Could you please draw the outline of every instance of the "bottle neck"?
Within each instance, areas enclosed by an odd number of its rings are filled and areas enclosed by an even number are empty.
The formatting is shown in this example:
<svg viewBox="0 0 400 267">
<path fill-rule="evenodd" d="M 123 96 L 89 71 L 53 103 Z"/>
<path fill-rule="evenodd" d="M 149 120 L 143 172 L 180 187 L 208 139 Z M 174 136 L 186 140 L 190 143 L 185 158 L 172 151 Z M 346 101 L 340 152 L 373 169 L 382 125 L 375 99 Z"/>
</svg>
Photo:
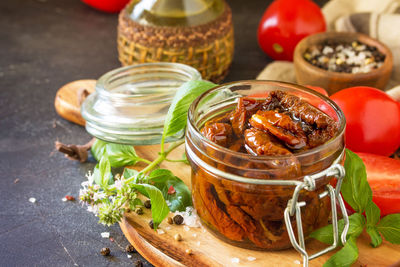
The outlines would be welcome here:
<svg viewBox="0 0 400 267">
<path fill-rule="evenodd" d="M 130 14 L 130 18 L 134 21 L 144 25 L 155 26 L 168 26 L 175 27 L 196 26 L 210 22 L 218 18 L 224 10 L 225 6 L 225 2 L 222 0 L 142 0 L 132 2 L 128 8 L 128 13 Z"/>
</svg>

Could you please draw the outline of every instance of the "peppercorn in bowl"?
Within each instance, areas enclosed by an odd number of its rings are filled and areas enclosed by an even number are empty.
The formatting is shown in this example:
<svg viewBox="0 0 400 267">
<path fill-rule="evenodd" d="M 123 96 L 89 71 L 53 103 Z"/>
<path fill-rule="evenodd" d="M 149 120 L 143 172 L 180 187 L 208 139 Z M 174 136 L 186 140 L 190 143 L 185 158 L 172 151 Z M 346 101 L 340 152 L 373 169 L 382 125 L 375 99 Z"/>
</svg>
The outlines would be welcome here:
<svg viewBox="0 0 400 267">
<path fill-rule="evenodd" d="M 326 32 L 309 36 L 303 39 L 296 47 L 294 54 L 294 63 L 297 82 L 300 84 L 307 85 L 319 86 L 327 90 L 330 95 L 342 89 L 354 86 L 370 86 L 384 90 L 389 80 L 392 71 L 393 63 L 392 54 L 389 48 L 381 42 L 366 35 L 357 33 L 341 32 Z"/>
<path fill-rule="evenodd" d="M 343 114 L 336 104 L 321 94 L 297 85 L 271 81 L 243 81 L 222 85 L 210 90 L 195 100 L 189 110 L 186 138 L 186 153 L 192 169 L 192 188 L 193 204 L 204 225 L 218 237 L 234 245 L 252 249 L 273 250 L 285 249 L 291 246 L 288 226 L 296 233 L 298 227 L 294 215 L 284 220 L 284 214 L 289 202 L 293 197 L 297 185 L 308 179 L 315 184 L 303 188 L 299 191 L 298 200 L 302 206 L 300 211 L 303 231 L 305 235 L 318 228 L 327 224 L 331 209 L 330 199 L 323 193 L 334 177 L 325 173 L 328 169 L 341 163 L 343 159 L 345 120 Z M 321 111 L 318 107 L 324 108 L 325 112 Z"/>
</svg>

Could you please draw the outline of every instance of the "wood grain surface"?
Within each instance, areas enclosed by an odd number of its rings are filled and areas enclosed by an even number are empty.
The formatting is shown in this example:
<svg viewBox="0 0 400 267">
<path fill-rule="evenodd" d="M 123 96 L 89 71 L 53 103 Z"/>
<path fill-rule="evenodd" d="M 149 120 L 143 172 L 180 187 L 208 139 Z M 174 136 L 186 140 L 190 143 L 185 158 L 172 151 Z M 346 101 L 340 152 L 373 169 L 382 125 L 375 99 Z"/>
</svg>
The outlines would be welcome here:
<svg viewBox="0 0 400 267">
<path fill-rule="evenodd" d="M 74 123 L 84 126 L 86 121 L 81 117 L 80 109 L 81 104 L 80 102 L 84 100 L 84 89 L 87 93 L 91 93 L 95 91 L 96 80 L 92 79 L 88 79 L 84 80 L 77 80 L 64 85 L 57 92 L 55 99 L 55 108 L 58 114 L 65 119 Z"/>
<path fill-rule="evenodd" d="M 235 247 L 220 240 L 204 228 L 188 228 L 181 225 L 169 225 L 166 220 L 160 224 L 160 228 L 164 233 L 160 234 L 150 228 L 148 224 L 151 218 L 151 211 L 145 208 L 145 214 L 141 215 L 131 212 L 126 214 L 120 226 L 126 237 L 147 260 L 156 266 L 274 266 L 300 266 L 301 256 L 293 249 L 275 252 L 256 251 Z M 379 248 L 372 248 L 369 244 L 369 238 L 364 232 L 358 242 L 360 256 L 354 266 L 390 266 L 400 260 L 400 246 L 393 245 L 385 241 Z M 163 162 L 162 167 L 171 170 L 190 187 L 190 167 L 182 163 Z M 158 145 L 151 146 L 140 146 L 136 147 L 138 154 L 146 159 L 154 159 L 159 149 Z M 326 245 L 311 239 L 306 246 L 311 253 L 322 249 Z M 321 266 L 333 253 L 333 252 L 310 261 L 310 266 Z M 171 153 L 171 158 L 180 158 L 184 150 L 180 147 Z M 178 233 L 182 235 L 183 240 L 179 242 L 174 239 L 174 235 Z M 186 253 L 187 248 L 193 250 L 191 255 Z M 232 263 L 234 258 L 239 258 L 239 263 Z M 255 261 L 250 261 L 250 257 L 254 257 Z"/>
</svg>

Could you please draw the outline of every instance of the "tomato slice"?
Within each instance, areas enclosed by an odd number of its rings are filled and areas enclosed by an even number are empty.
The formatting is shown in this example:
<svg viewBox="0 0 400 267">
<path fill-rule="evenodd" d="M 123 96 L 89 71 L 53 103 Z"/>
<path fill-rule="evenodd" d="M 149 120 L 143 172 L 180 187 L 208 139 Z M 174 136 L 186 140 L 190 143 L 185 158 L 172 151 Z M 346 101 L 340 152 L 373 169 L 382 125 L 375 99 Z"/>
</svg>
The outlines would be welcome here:
<svg viewBox="0 0 400 267">
<path fill-rule="evenodd" d="M 366 153 L 356 153 L 363 161 L 366 167 L 367 174 L 367 178 L 373 193 L 373 200 L 377 206 L 381 209 L 381 215 L 385 215 L 395 213 L 400 213 L 400 160 L 398 160 L 383 156 Z"/>
</svg>

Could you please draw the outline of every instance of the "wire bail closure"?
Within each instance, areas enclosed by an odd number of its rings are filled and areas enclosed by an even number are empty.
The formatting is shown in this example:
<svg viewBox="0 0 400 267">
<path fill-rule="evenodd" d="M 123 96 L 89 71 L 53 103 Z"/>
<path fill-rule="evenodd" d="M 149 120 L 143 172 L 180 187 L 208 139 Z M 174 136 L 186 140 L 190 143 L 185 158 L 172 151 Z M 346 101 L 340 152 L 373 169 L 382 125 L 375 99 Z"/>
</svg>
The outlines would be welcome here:
<svg viewBox="0 0 400 267">
<path fill-rule="evenodd" d="M 304 267 L 308 267 L 309 261 L 326 253 L 336 248 L 338 244 L 339 232 L 336 205 L 338 201 L 344 220 L 344 228 L 341 236 L 341 240 L 344 245 L 346 242 L 346 237 L 349 227 L 349 221 L 346 209 L 342 198 L 340 194 L 340 190 L 345 173 L 344 167 L 337 163 L 332 165 L 327 169 L 321 172 L 311 175 L 305 176 L 303 182 L 297 185 L 294 191 L 292 199 L 290 199 L 284 212 L 284 219 L 290 240 L 294 248 L 302 255 Z M 338 181 L 335 189 L 330 184 L 326 185 L 326 191 L 319 194 L 319 198 L 321 199 L 329 195 L 331 202 L 332 217 L 333 237 L 333 244 L 330 246 L 314 254 L 310 255 L 306 252 L 305 241 L 302 224 L 301 213 L 301 207 L 307 206 L 304 201 L 298 202 L 299 194 L 301 190 L 313 191 L 316 189 L 315 180 L 325 176 L 335 176 Z M 295 216 L 296 218 L 298 241 L 297 241 L 291 222 L 291 216 Z"/>
</svg>

